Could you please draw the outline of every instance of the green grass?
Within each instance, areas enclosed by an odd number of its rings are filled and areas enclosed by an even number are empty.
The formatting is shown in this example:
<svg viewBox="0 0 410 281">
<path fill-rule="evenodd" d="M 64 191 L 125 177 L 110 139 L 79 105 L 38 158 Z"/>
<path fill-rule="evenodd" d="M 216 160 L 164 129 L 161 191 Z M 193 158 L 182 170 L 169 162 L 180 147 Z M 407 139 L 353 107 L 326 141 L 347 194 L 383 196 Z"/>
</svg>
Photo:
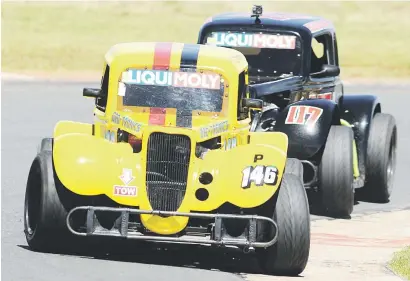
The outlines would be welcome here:
<svg viewBox="0 0 410 281">
<path fill-rule="evenodd" d="M 410 281 L 410 246 L 397 253 L 395 253 L 394 257 L 390 264 L 391 269 L 397 274 L 404 278 L 405 278 Z"/>
<path fill-rule="evenodd" d="M 36 72 L 44 73 L 100 71 L 104 54 L 111 45 L 121 42 L 140 41 L 169 41 L 196 42 L 199 28 L 206 18 L 216 13 L 231 11 L 251 11 L 252 2 L 226 1 L 212 2 L 140 2 L 28 2 L 24 3 L 2 2 L 2 71 L 31 73 Z M 342 67 L 342 77 L 410 77 L 410 2 L 296 2 L 274 2 L 257 2 L 263 4 L 265 11 L 280 11 L 304 13 L 323 16 L 333 21 L 337 29 L 339 53 L 339 57 Z"/>
</svg>

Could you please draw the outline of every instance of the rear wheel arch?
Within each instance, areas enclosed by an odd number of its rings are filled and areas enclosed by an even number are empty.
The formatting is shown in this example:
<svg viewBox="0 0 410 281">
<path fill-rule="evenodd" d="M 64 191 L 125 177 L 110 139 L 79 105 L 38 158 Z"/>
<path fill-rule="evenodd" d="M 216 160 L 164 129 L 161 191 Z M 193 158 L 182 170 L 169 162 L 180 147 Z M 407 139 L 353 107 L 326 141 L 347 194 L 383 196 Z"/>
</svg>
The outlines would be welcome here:
<svg viewBox="0 0 410 281">
<path fill-rule="evenodd" d="M 321 153 L 332 125 L 340 125 L 340 118 L 341 112 L 339 106 L 333 101 L 321 99 L 311 99 L 309 100 L 303 100 L 290 104 L 282 111 L 278 115 L 275 126 L 275 130 L 287 134 L 289 138 L 289 152 L 288 157 L 304 160 L 315 158 Z M 314 124 L 315 130 L 312 131 L 302 124 L 292 124 L 286 123 L 291 106 L 307 106 L 319 108 L 321 109 L 321 115 Z M 300 138 L 304 140 L 304 142 L 300 142 Z"/>
<path fill-rule="evenodd" d="M 379 103 L 377 103 L 374 109 L 373 114 L 373 118 L 377 113 L 381 113 L 382 112 L 381 109 L 381 104 Z"/>
<path fill-rule="evenodd" d="M 339 104 L 341 112 L 341 118 L 345 120 L 351 124 L 354 136 L 356 142 L 358 163 L 360 175 L 366 176 L 366 172 L 365 163 L 366 163 L 368 140 L 370 132 L 370 127 L 373 119 L 376 114 L 381 112 L 382 109 L 381 104 L 375 95 L 362 95 L 344 95 L 340 100 Z"/>
</svg>

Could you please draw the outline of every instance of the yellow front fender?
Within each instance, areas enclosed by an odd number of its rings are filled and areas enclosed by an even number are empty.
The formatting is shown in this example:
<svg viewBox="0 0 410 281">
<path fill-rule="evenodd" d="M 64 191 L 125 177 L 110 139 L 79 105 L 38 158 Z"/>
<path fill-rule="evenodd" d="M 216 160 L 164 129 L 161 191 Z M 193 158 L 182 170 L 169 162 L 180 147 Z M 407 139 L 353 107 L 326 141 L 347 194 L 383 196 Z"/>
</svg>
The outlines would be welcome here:
<svg viewBox="0 0 410 281">
<path fill-rule="evenodd" d="M 222 203 L 229 202 L 237 206 L 244 208 L 250 208 L 258 206 L 264 203 L 276 192 L 282 177 L 282 172 L 286 163 L 287 147 L 287 135 L 280 133 L 256 133 L 251 135 L 250 143 L 246 145 L 242 145 L 228 151 L 220 150 L 214 150 L 206 154 L 203 161 L 198 161 L 194 167 L 191 184 L 196 186 L 195 190 L 200 187 L 207 189 L 210 195 L 206 201 L 202 201 L 195 202 L 195 206 L 196 210 L 201 211 L 211 210 L 219 207 Z M 199 183 L 198 178 L 203 172 L 208 172 L 212 174 L 214 179 L 212 183 L 207 185 L 203 185 Z M 253 178 L 257 177 L 259 172 L 259 178 L 263 180 L 259 182 L 252 181 Z M 271 173 L 274 177 L 270 183 L 267 173 Z M 252 172 L 257 166 L 259 170 L 252 174 Z M 268 167 L 272 167 L 270 172 Z M 264 181 L 266 175 L 267 182 Z"/>
<path fill-rule="evenodd" d="M 86 134 L 91 135 L 92 133 L 92 124 L 69 121 L 59 121 L 56 125 L 54 129 L 54 138 L 56 138 L 60 136 L 65 134 L 76 133 Z"/>
<path fill-rule="evenodd" d="M 124 168 L 134 168 L 136 173 L 141 174 L 137 166 L 137 155 L 132 153 L 132 149 L 130 145 L 126 143 L 121 143 L 115 144 L 101 138 L 97 138 L 91 135 L 76 133 L 62 135 L 54 139 L 53 158 L 55 169 L 58 177 L 65 187 L 78 194 L 89 196 L 93 195 L 106 194 L 111 198 L 113 195 L 113 189 L 115 185 L 120 185 L 121 181 L 119 177 L 122 173 Z M 131 201 L 126 201 L 130 206 L 136 203 Z M 141 187 L 143 182 L 140 182 Z"/>
</svg>

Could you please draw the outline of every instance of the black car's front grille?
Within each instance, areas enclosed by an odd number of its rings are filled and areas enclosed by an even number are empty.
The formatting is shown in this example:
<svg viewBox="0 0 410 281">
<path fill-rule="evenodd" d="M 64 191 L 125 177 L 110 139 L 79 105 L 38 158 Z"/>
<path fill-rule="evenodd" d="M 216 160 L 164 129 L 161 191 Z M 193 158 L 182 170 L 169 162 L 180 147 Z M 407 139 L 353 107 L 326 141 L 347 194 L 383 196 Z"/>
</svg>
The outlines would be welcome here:
<svg viewBox="0 0 410 281">
<path fill-rule="evenodd" d="M 170 211 L 176 211 L 181 204 L 184 197 L 187 185 L 188 170 L 190 161 L 191 143 L 189 137 L 181 135 L 176 135 L 161 133 L 152 133 L 148 139 L 147 158 L 146 183 L 148 197 L 153 210 Z"/>
</svg>

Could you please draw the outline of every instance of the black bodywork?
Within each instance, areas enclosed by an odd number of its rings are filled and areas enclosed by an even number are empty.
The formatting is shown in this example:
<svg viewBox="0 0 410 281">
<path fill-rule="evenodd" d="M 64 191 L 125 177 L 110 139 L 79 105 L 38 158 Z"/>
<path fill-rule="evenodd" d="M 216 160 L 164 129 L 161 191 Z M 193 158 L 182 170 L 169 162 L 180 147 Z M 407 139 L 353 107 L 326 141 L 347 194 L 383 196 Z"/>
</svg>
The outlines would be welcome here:
<svg viewBox="0 0 410 281">
<path fill-rule="evenodd" d="M 318 167 L 331 125 L 341 125 L 341 118 L 351 124 L 353 130 L 356 143 L 360 176 L 355 179 L 355 187 L 363 187 L 366 172 L 365 168 L 368 134 L 373 115 L 382 109 L 376 97 L 372 95 L 344 95 L 343 85 L 340 76 L 336 36 L 334 26 L 328 21 L 322 18 L 298 15 L 274 13 L 263 15 L 256 19 L 249 14 L 241 13 L 229 13 L 215 16 L 207 20 L 201 28 L 198 37 L 198 43 L 205 44 L 207 36 L 212 32 L 254 32 L 272 34 L 278 33 L 296 35 L 301 41 L 302 58 L 300 74 L 278 77 L 269 81 L 249 76 L 249 93 L 252 98 L 262 99 L 267 106 L 262 112 L 256 114 L 258 126 L 254 126 L 257 130 L 285 132 L 289 138 L 289 148 L 288 157 L 294 157 Z M 296 105 L 313 106 L 323 109 L 322 115 L 315 124 L 313 128 L 301 125 L 286 124 L 285 120 L 291 107 Z M 318 58 L 314 53 L 311 42 L 313 38 L 324 45 L 324 54 L 322 58 Z M 270 104 L 274 104 L 278 107 L 269 109 Z M 263 125 L 265 121 L 269 125 Z"/>
</svg>

